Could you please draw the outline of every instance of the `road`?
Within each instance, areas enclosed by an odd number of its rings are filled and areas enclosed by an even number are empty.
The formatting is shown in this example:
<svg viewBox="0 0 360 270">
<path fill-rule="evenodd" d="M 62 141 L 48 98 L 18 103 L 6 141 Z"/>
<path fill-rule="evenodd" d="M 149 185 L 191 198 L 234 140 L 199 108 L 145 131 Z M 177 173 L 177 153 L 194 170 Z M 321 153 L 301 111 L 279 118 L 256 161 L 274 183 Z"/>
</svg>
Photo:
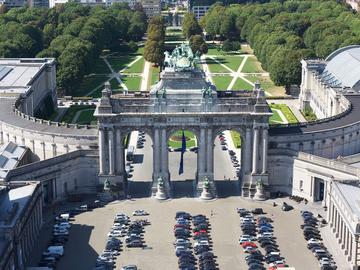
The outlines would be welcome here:
<svg viewBox="0 0 360 270">
<path fill-rule="evenodd" d="M 136 150 L 136 154 L 134 160 L 134 171 L 131 172 L 132 176 L 129 182 L 129 192 L 131 196 L 139 197 L 144 196 L 149 196 L 152 179 L 153 164 L 152 159 L 153 159 L 152 144 L 151 138 L 147 135 L 145 135 L 144 147 Z M 195 178 L 197 166 L 197 154 L 193 152 L 187 151 L 184 155 L 184 173 L 180 175 L 178 174 L 181 152 L 169 152 L 169 165 L 170 177 L 177 197 L 192 197 L 192 185 Z M 229 182 L 228 179 L 232 180 L 236 180 L 236 174 L 235 169 L 232 165 L 228 151 L 221 150 L 220 140 L 216 137 L 214 151 L 214 177 L 221 189 L 222 182 Z M 140 190 L 142 189 L 148 189 L 146 190 Z"/>
</svg>

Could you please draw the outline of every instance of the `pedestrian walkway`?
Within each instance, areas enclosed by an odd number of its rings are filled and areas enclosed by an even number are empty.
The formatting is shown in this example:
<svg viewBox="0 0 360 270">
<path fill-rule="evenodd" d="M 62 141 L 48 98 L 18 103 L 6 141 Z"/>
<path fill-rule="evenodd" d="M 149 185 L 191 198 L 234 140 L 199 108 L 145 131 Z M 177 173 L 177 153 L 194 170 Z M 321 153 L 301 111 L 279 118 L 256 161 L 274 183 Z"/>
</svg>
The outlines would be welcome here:
<svg viewBox="0 0 360 270">
<path fill-rule="evenodd" d="M 149 76 L 149 72 L 151 67 L 151 63 L 147 61 L 145 61 L 143 73 L 142 78 L 140 90 L 143 91 L 147 91 L 148 89 Z"/>
</svg>

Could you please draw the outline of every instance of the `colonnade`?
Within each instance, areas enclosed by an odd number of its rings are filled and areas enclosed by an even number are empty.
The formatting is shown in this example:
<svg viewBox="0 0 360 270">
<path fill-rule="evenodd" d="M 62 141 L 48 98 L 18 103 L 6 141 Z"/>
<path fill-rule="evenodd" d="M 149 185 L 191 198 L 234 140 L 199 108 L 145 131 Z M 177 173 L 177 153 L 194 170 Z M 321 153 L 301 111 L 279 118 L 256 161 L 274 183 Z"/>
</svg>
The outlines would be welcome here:
<svg viewBox="0 0 360 270">
<path fill-rule="evenodd" d="M 358 235 L 352 231 L 352 230 L 346 222 L 346 219 L 342 215 L 334 203 L 330 201 L 329 208 L 329 212 L 328 214 L 330 226 L 335 236 L 338 240 L 338 242 L 341 246 L 341 248 L 347 256 L 348 261 L 350 261 L 353 267 L 353 269 L 357 269 L 360 263 L 360 259 L 359 258 L 360 254 L 360 250 L 359 239 Z"/>
<path fill-rule="evenodd" d="M 252 125 L 240 130 L 246 130 L 242 137 L 243 141 L 241 164 L 243 183 L 247 183 L 249 187 L 254 185 L 256 180 L 260 179 L 267 185 L 267 162 L 268 140 L 268 126 Z M 122 127 L 112 126 L 100 126 L 99 131 L 99 176 L 110 176 L 117 177 L 120 182 L 125 180 L 125 161 L 126 163 L 123 139 L 125 135 Z M 206 178 L 212 182 L 214 179 L 214 142 L 216 135 L 213 128 L 206 125 L 201 125 L 196 131 L 198 142 L 197 169 L 197 182 L 202 182 Z M 165 125 L 160 126 L 154 126 L 152 131 L 153 151 L 153 180 L 155 181 L 160 178 L 170 187 L 169 159 L 168 146 L 169 131 Z"/>
</svg>

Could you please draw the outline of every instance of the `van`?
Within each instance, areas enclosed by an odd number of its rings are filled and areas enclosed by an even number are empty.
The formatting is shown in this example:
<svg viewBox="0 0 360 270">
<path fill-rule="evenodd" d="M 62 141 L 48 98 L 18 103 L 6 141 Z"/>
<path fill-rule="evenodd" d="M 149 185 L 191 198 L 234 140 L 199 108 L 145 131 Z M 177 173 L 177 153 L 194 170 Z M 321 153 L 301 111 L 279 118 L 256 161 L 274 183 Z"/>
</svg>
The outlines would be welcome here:
<svg viewBox="0 0 360 270">
<path fill-rule="evenodd" d="M 47 250 L 47 252 L 61 255 L 61 257 L 64 253 L 64 247 L 62 246 L 49 246 Z"/>
</svg>

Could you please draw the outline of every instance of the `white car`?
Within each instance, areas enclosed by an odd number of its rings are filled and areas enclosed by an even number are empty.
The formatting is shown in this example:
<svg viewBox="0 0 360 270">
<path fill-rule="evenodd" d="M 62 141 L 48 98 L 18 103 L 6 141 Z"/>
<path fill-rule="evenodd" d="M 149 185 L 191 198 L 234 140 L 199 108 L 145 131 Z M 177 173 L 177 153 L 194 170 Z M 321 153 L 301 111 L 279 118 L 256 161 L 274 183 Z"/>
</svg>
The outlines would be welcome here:
<svg viewBox="0 0 360 270">
<path fill-rule="evenodd" d="M 320 241 L 316 239 L 312 238 L 308 240 L 308 244 L 321 244 L 321 241 Z"/>
<path fill-rule="evenodd" d="M 123 235 L 119 232 L 110 232 L 106 235 L 109 237 L 120 237 Z"/>
<path fill-rule="evenodd" d="M 283 260 L 278 260 L 280 261 L 276 261 L 274 262 L 269 264 L 270 267 L 274 267 L 274 266 L 286 264 L 285 263 Z"/>
<path fill-rule="evenodd" d="M 256 239 L 253 237 L 241 237 L 239 240 L 239 244 L 241 244 L 245 242 L 252 242 Z"/>
<path fill-rule="evenodd" d="M 209 246 L 209 242 L 206 240 L 199 240 L 201 241 L 197 241 L 194 245 L 194 247 L 200 246 L 204 245 L 202 246 Z"/>
<path fill-rule="evenodd" d="M 68 223 L 59 223 L 61 224 L 56 224 L 52 227 L 57 230 L 58 229 L 70 229 L 71 225 Z"/>
<path fill-rule="evenodd" d="M 135 216 L 145 216 L 150 214 L 143 210 L 135 210 L 132 215 Z"/>
</svg>

